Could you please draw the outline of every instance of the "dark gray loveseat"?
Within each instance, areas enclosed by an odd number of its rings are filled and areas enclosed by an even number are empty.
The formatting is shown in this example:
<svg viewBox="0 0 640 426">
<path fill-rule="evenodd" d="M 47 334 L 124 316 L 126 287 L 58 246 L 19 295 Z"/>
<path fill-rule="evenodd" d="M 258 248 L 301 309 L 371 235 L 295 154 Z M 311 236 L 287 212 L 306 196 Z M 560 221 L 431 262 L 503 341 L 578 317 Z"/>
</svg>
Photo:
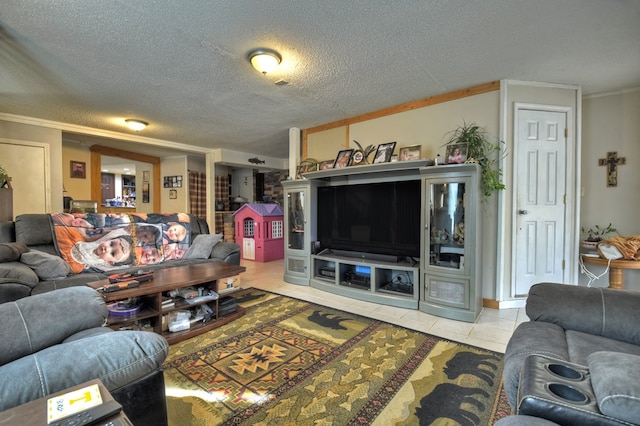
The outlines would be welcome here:
<svg viewBox="0 0 640 426">
<path fill-rule="evenodd" d="M 552 420 L 560 424 L 601 425 L 640 425 L 640 292 L 605 288 L 593 288 L 549 283 L 532 285 L 526 303 L 526 313 L 531 320 L 518 326 L 506 348 L 504 366 L 504 388 L 512 410 L 520 414 L 542 413 L 535 416 Z M 500 425 L 515 425 L 536 424 L 534 420 L 527 417 L 514 416 L 503 421 Z M 573 377 L 571 370 L 580 371 L 581 377 Z M 549 392 L 553 385 L 560 395 Z M 573 389 L 580 392 L 562 394 Z"/>
<path fill-rule="evenodd" d="M 69 275 L 61 279 L 41 279 L 31 266 L 18 260 L 0 263 L 0 303 L 17 300 L 24 297 L 63 288 L 86 285 L 86 283 L 106 278 L 106 273 L 87 272 Z M 31 250 L 58 255 L 54 242 L 50 214 L 23 214 L 16 217 L 15 222 L 0 222 L 0 243 L 23 243 Z M 180 265 L 216 261 L 238 265 L 240 261 L 240 249 L 237 244 L 221 241 L 214 246 L 208 259 L 185 259 L 165 261 L 161 263 L 145 266 L 144 271 L 153 270 Z M 190 216 L 191 226 L 191 242 L 200 234 L 209 234 L 209 228 L 205 220 Z M 139 270 L 140 266 L 126 269 L 118 270 L 118 272 L 133 272 Z"/>
</svg>

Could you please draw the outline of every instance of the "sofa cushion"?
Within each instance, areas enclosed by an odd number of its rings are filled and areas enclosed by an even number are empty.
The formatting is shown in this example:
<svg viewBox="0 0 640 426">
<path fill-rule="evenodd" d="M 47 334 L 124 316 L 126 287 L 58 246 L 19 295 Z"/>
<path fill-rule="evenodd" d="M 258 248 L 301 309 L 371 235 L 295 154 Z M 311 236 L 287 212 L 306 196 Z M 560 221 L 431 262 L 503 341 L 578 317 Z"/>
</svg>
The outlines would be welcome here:
<svg viewBox="0 0 640 426">
<path fill-rule="evenodd" d="M 0 243 L 0 263 L 15 261 L 19 260 L 21 255 L 29 251 L 29 248 L 25 244 L 21 243 Z"/>
<path fill-rule="evenodd" d="M 24 243 L 28 246 L 49 245 L 53 244 L 52 226 L 49 214 L 23 214 L 17 216 L 15 220 L 15 226 L 16 242 Z"/>
<path fill-rule="evenodd" d="M 0 263 L 0 283 L 18 283 L 27 285 L 32 288 L 36 286 L 39 282 L 39 278 L 35 272 L 29 267 L 17 261 L 13 262 Z"/>
<path fill-rule="evenodd" d="M 598 407 L 603 414 L 633 423 L 637 423 L 640 418 L 640 370 L 638 366 L 640 362 L 640 356 L 616 352 L 601 351 L 591 354 L 588 358 L 588 364 L 591 376 L 592 387 L 598 403 Z"/>
<path fill-rule="evenodd" d="M 211 255 L 214 246 L 221 240 L 222 236 L 221 234 L 200 234 L 195 237 L 190 246 L 185 253 L 183 257 L 185 259 L 208 259 Z"/>
<path fill-rule="evenodd" d="M 567 344 L 569 352 L 569 360 L 574 363 L 586 366 L 588 358 L 592 353 L 599 351 L 605 351 L 626 353 L 640 355 L 640 346 L 635 345 L 621 341 L 591 334 L 567 330 L 566 335 Z"/>
<path fill-rule="evenodd" d="M 70 269 L 68 265 L 61 257 L 36 250 L 32 250 L 22 254 L 20 261 L 33 269 L 41 280 L 48 280 L 61 279 L 65 277 L 70 273 Z"/>
</svg>

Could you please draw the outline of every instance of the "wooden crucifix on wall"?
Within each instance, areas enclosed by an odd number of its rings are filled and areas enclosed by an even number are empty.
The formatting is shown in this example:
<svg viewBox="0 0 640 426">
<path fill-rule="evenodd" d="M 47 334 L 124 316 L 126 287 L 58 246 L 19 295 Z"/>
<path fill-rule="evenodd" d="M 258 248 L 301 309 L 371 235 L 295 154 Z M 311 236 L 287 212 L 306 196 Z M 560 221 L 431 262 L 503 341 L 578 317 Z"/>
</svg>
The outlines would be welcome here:
<svg viewBox="0 0 640 426">
<path fill-rule="evenodd" d="M 617 152 L 607 152 L 607 157 L 603 159 L 599 159 L 598 162 L 599 166 L 607 166 L 607 187 L 617 187 L 617 165 L 625 165 L 626 161 L 626 157 L 618 157 Z"/>
</svg>

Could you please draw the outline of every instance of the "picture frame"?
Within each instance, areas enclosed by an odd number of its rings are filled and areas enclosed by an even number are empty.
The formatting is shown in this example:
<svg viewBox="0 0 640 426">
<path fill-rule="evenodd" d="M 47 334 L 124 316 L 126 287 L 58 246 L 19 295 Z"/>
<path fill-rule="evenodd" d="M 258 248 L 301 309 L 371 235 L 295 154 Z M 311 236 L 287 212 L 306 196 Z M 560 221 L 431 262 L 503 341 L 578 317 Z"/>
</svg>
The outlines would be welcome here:
<svg viewBox="0 0 640 426">
<path fill-rule="evenodd" d="M 323 170 L 332 169 L 334 166 L 335 160 L 326 160 L 319 163 L 319 170 Z"/>
<path fill-rule="evenodd" d="M 86 162 L 83 162 L 71 160 L 70 163 L 70 177 L 73 178 L 86 179 Z"/>
<path fill-rule="evenodd" d="M 143 182 L 149 182 L 150 174 L 150 172 L 148 171 L 143 171 Z"/>
<path fill-rule="evenodd" d="M 338 152 L 336 159 L 334 163 L 333 168 L 341 168 L 348 167 L 352 154 L 353 156 L 354 149 L 346 149 Z"/>
<path fill-rule="evenodd" d="M 175 189 L 170 189 L 169 192 L 169 199 L 177 199 L 177 190 Z"/>
<path fill-rule="evenodd" d="M 403 147 L 399 149 L 399 161 L 403 161 L 418 160 L 421 158 L 421 145 L 414 145 L 410 146 Z"/>
<path fill-rule="evenodd" d="M 394 142 L 390 142 L 378 145 L 376 153 L 374 157 L 373 164 L 385 163 L 390 161 L 394 151 L 396 144 L 395 140 Z"/>
<path fill-rule="evenodd" d="M 150 184 L 147 182 L 143 182 L 142 191 L 142 202 L 145 203 L 149 203 L 150 201 L 150 195 L 149 197 L 150 189 Z"/>
<path fill-rule="evenodd" d="M 296 180 L 303 179 L 305 178 L 301 175 L 306 172 L 306 166 L 302 165 L 298 165 L 296 169 Z"/>
<path fill-rule="evenodd" d="M 445 156 L 446 160 L 446 164 L 461 164 L 465 162 L 467 158 L 467 144 L 452 144 L 447 146 Z"/>
</svg>

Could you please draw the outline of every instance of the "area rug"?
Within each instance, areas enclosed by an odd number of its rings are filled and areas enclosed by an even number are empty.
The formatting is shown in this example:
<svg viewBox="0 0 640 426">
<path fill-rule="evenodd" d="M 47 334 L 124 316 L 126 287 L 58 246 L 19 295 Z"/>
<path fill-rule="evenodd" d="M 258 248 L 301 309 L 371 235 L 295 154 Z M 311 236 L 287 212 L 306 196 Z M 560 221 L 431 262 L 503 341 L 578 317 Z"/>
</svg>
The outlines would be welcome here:
<svg viewBox="0 0 640 426">
<path fill-rule="evenodd" d="M 502 387 L 503 354 L 446 340 L 423 333 L 315 304 L 255 289 L 249 289 L 235 294 L 238 303 L 247 309 L 246 315 L 220 328 L 171 346 L 170 353 L 164 366 L 169 420 L 171 426 L 198 425 L 297 425 L 490 425 L 510 412 Z"/>
</svg>

